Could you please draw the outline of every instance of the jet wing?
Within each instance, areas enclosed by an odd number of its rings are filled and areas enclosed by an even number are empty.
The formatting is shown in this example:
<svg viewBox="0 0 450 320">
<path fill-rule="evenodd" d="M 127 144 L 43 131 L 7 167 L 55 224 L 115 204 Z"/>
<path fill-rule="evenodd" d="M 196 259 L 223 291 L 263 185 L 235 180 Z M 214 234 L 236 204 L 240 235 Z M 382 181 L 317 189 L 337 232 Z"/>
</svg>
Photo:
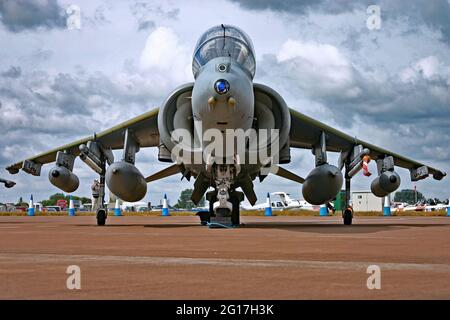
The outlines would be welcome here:
<svg viewBox="0 0 450 320">
<path fill-rule="evenodd" d="M 394 164 L 400 167 L 412 170 L 424 167 L 428 168 L 428 174 L 432 174 L 435 179 L 440 180 L 447 174 L 433 167 L 427 166 L 421 163 L 392 152 L 350 136 L 325 124 L 320 122 L 290 108 L 291 119 L 290 146 L 296 148 L 312 149 L 314 145 L 319 143 L 322 132 L 326 134 L 326 143 L 327 151 L 342 152 L 351 152 L 356 145 L 360 145 L 370 150 L 369 156 L 374 160 L 388 156 L 394 157 Z"/>
<path fill-rule="evenodd" d="M 90 136 L 48 151 L 27 159 L 40 164 L 50 163 L 56 161 L 56 156 L 57 152 L 66 150 L 70 153 L 76 156 L 80 155 L 79 146 L 93 140 L 99 141 L 105 149 L 122 149 L 124 144 L 124 135 L 126 129 L 131 129 L 133 136 L 137 141 L 141 147 L 151 147 L 159 145 L 159 135 L 157 123 L 158 111 L 160 109 L 156 108 L 139 116 L 129 120 L 103 131 Z M 22 161 L 5 168 L 12 174 L 17 173 L 19 169 L 21 169 L 24 161 Z"/>
</svg>

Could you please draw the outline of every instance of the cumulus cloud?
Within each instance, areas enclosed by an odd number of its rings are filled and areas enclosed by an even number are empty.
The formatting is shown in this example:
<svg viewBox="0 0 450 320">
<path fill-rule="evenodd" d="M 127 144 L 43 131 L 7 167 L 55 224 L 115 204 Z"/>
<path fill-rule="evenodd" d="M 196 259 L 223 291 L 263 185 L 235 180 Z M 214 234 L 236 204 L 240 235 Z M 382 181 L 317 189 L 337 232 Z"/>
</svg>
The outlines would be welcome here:
<svg viewBox="0 0 450 320">
<path fill-rule="evenodd" d="M 22 77 L 11 78 L 4 75 L 0 77 L 0 136 L 2 136 L 2 144 L 0 150 L 0 167 L 5 167 L 17 161 L 100 131 L 148 110 L 152 104 L 156 105 L 157 100 L 153 95 L 154 91 L 146 89 L 130 79 L 131 87 L 124 84 L 124 75 L 109 76 L 99 73 L 85 73 L 81 75 L 22 70 Z M 83 186 L 78 192 L 85 195 L 89 195 L 89 188 L 95 174 L 78 161 L 75 171 L 80 177 Z M 45 178 L 48 171 L 52 166 L 44 166 L 38 186 L 34 189 L 37 196 L 43 193 L 58 192 Z M 35 182 L 27 175 L 21 174 L 12 178 L 18 182 L 18 193 L 21 190 L 29 192 Z"/>
<path fill-rule="evenodd" d="M 25 30 L 33 30 L 39 28 L 59 28 L 65 26 L 64 9 L 58 4 L 57 0 L 0 0 L 0 9 L 1 21 L 7 29 L 13 32 L 19 32 Z"/>
<path fill-rule="evenodd" d="M 178 37 L 172 29 L 165 27 L 158 27 L 148 37 L 144 48 L 140 57 L 140 69 L 146 74 L 158 75 L 160 77 L 155 80 L 155 85 L 165 85 L 168 83 L 182 83 L 192 80 L 191 59 L 190 52 L 180 41 Z"/>
<path fill-rule="evenodd" d="M 84 135 L 104 129 L 109 125 L 125 120 L 122 115 L 125 108 L 129 117 L 136 115 L 147 110 L 149 104 L 161 95 L 145 83 L 131 75 L 124 73 L 110 76 L 100 73 L 77 75 L 61 73 L 54 74 L 44 71 L 33 71 L 24 73 L 22 77 L 12 78 L 8 76 L 0 77 L 0 96 L 2 101 L 0 123 L 0 133 L 4 136 L 17 136 L 18 140 L 22 138 L 18 133 L 30 130 L 37 134 L 57 134 L 63 137 L 78 135 Z"/>
<path fill-rule="evenodd" d="M 413 0 L 406 3 L 399 0 L 394 1 L 384 0 L 380 4 L 386 13 L 387 18 L 400 19 L 405 19 L 406 16 L 411 24 L 417 26 L 423 24 L 441 33 L 441 40 L 450 45 L 450 2 L 447 0 L 437 0 L 431 1 Z"/>
<path fill-rule="evenodd" d="M 283 73 L 288 77 L 298 77 L 296 84 L 306 93 L 312 96 L 323 96 L 332 93 L 336 93 L 353 96 L 359 93 L 353 82 L 353 69 L 349 60 L 333 45 L 314 42 L 304 42 L 300 40 L 294 40 L 288 39 L 282 46 L 276 55 L 276 64 L 284 70 L 279 73 Z"/>
<path fill-rule="evenodd" d="M 445 83 L 450 84 L 450 67 L 445 65 L 435 56 L 432 55 L 418 60 L 409 67 L 403 69 L 400 73 L 400 79 L 404 82 L 411 82 L 413 83 L 421 79 L 438 81 L 442 81 Z"/>
<path fill-rule="evenodd" d="M 1 76 L 8 78 L 16 78 L 20 77 L 22 72 L 20 67 L 18 66 L 11 66 L 8 70 L 1 73 Z"/>
<path fill-rule="evenodd" d="M 275 55 L 266 55 L 260 64 L 262 80 L 270 81 L 275 78 L 281 87 L 286 91 L 299 97 L 303 97 L 320 103 L 331 112 L 339 124 L 347 123 L 349 114 L 359 115 L 366 121 L 374 121 L 378 123 L 391 123 L 396 122 L 400 119 L 405 123 L 414 123 L 426 116 L 429 119 L 440 119 L 448 113 L 450 98 L 449 82 L 450 78 L 449 66 L 440 61 L 434 56 L 424 57 L 413 63 L 411 67 L 406 68 L 398 74 L 389 72 L 374 74 L 356 65 L 337 48 L 329 44 L 310 42 L 303 42 L 299 40 L 287 40 Z M 403 110 L 408 110 L 407 115 Z"/>
<path fill-rule="evenodd" d="M 306 14 L 312 10 L 316 10 L 333 13 L 340 13 L 346 11 L 351 10 L 355 7 L 359 7 L 364 6 L 365 3 L 369 3 L 369 1 L 358 1 L 360 2 L 341 0 L 289 0 L 285 1 L 267 0 L 260 1 L 244 0 L 231 0 L 238 3 L 244 8 L 255 10 L 265 10 L 267 9 L 277 11 L 289 12 L 297 14 Z"/>
<path fill-rule="evenodd" d="M 176 19 L 179 13 L 179 8 L 174 8 L 166 9 L 161 5 L 156 4 L 142 1 L 138 1 L 131 4 L 130 8 L 133 15 L 136 19 L 138 23 L 138 30 L 141 31 L 150 30 L 156 27 L 155 22 L 152 20 L 156 18 L 172 19 Z"/>
<path fill-rule="evenodd" d="M 424 0 L 412 0 L 407 2 L 399 0 L 383 0 L 375 2 L 368 0 L 355 1 L 337 0 L 290 0 L 286 1 L 268 0 L 261 1 L 243 0 L 230 0 L 240 4 L 243 8 L 251 10 L 270 10 L 297 15 L 306 15 L 310 13 L 315 12 L 334 15 L 356 10 L 365 10 L 370 5 L 376 4 L 380 6 L 383 20 L 403 20 L 407 19 L 410 22 L 409 31 L 416 31 L 422 24 L 435 30 L 441 34 L 441 40 L 450 45 L 450 2 L 446 0 L 422 1 Z"/>
</svg>

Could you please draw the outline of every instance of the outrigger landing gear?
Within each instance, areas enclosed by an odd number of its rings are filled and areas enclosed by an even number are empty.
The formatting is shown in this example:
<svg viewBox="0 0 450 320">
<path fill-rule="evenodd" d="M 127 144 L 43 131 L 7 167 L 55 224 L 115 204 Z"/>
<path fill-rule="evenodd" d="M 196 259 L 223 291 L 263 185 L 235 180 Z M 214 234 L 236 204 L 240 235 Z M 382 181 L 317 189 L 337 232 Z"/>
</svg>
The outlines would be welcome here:
<svg viewBox="0 0 450 320">
<path fill-rule="evenodd" d="M 105 194 L 105 180 L 104 175 L 100 175 L 100 182 L 97 180 L 94 181 L 94 183 L 91 188 L 92 188 L 92 193 L 94 200 L 93 205 L 93 209 L 96 210 L 97 225 L 99 226 L 103 226 L 106 224 L 107 214 L 107 208 L 104 204 Z"/>
<path fill-rule="evenodd" d="M 342 210 L 342 214 L 344 225 L 350 225 L 352 224 L 353 216 L 353 211 L 352 207 L 350 203 L 351 195 L 351 179 L 348 174 L 348 164 L 346 165 L 345 180 L 345 203 Z"/>
<path fill-rule="evenodd" d="M 96 179 L 91 187 L 93 200 L 92 203 L 92 211 L 96 211 L 97 225 L 100 226 L 104 226 L 106 222 L 108 211 L 107 207 L 105 204 L 105 184 L 106 162 L 110 165 L 114 162 L 114 157 L 112 151 L 104 149 L 101 143 L 95 141 L 96 137 L 94 133 L 94 141 L 89 141 L 86 146 L 85 144 L 80 145 L 80 159 L 84 161 L 89 167 L 99 174 L 100 178 L 99 180 Z"/>
<path fill-rule="evenodd" d="M 345 209 L 343 213 L 343 217 L 344 225 L 352 225 L 353 213 L 350 207 L 349 207 Z"/>
</svg>

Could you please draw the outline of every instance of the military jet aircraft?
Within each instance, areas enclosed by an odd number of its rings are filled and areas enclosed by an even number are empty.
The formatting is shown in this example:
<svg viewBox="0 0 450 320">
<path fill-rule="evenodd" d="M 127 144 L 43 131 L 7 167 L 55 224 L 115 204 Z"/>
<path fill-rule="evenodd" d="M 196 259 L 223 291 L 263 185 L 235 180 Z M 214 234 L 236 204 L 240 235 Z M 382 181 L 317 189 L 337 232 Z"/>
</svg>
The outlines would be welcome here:
<svg viewBox="0 0 450 320">
<path fill-rule="evenodd" d="M 304 185 L 302 191 L 304 199 L 310 204 L 319 205 L 331 201 L 341 189 L 345 179 L 347 205 L 350 199 L 350 181 L 371 159 L 376 161 L 378 174 L 370 186 L 374 194 L 382 198 L 395 191 L 400 186 L 400 177 L 394 170 L 395 166 L 409 169 L 412 182 L 431 176 L 440 181 L 446 173 L 350 136 L 288 107 L 280 94 L 269 86 L 253 82 L 256 66 L 253 44 L 249 36 L 237 27 L 229 25 L 218 25 L 207 30 L 200 38 L 194 50 L 192 68 L 195 81 L 179 86 L 170 93 L 160 107 L 101 132 L 11 165 L 6 169 L 13 175 L 21 170 L 39 177 L 42 164 L 56 162 L 55 167 L 49 171 L 49 179 L 51 183 L 66 192 L 71 193 L 77 189 L 79 181 L 73 170 L 74 161 L 78 157 L 99 174 L 103 198 L 105 182 L 111 192 L 123 200 L 131 202 L 140 201 L 147 193 L 147 183 L 176 174 L 188 179 L 195 178 L 192 201 L 197 204 L 205 192 L 210 204 L 209 215 L 218 221 L 238 225 L 240 204 L 245 196 L 252 205 L 258 201 L 252 184 L 257 177 L 261 183 L 271 173 Z M 148 147 L 158 148 L 158 161 L 173 163 L 165 169 L 145 178 L 135 165 L 135 157 L 139 150 Z M 315 159 L 315 167 L 305 179 L 280 166 L 291 162 L 291 148 L 311 149 Z M 103 207 L 97 210 L 97 225 L 104 225 L 107 217 L 107 210 Z M 334 165 L 327 163 L 327 152 L 340 152 L 338 164 Z M 352 224 L 352 211 L 348 208 L 343 211 L 344 224 Z M 115 161 L 112 152 L 116 149 L 123 149 L 122 159 Z M 229 132 L 235 135 L 228 140 Z"/>
</svg>

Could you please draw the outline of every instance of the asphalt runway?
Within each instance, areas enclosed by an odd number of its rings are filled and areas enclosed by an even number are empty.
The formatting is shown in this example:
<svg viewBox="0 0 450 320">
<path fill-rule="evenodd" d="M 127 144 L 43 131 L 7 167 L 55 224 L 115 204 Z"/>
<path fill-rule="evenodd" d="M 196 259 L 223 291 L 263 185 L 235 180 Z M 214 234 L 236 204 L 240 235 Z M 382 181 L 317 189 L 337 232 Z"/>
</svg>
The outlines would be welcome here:
<svg viewBox="0 0 450 320">
<path fill-rule="evenodd" d="M 94 217 L 0 217 L 0 299 L 450 299 L 450 217 L 355 217 L 353 226 L 344 226 L 340 217 L 242 217 L 243 227 L 235 229 L 211 229 L 201 226 L 197 217 L 109 217 L 105 227 L 98 227 Z M 69 276 L 66 272 L 69 265 L 80 266 L 80 290 L 67 290 L 66 282 Z M 369 265 L 378 265 L 381 272 L 381 289 L 368 290 L 367 285 Z"/>
</svg>

